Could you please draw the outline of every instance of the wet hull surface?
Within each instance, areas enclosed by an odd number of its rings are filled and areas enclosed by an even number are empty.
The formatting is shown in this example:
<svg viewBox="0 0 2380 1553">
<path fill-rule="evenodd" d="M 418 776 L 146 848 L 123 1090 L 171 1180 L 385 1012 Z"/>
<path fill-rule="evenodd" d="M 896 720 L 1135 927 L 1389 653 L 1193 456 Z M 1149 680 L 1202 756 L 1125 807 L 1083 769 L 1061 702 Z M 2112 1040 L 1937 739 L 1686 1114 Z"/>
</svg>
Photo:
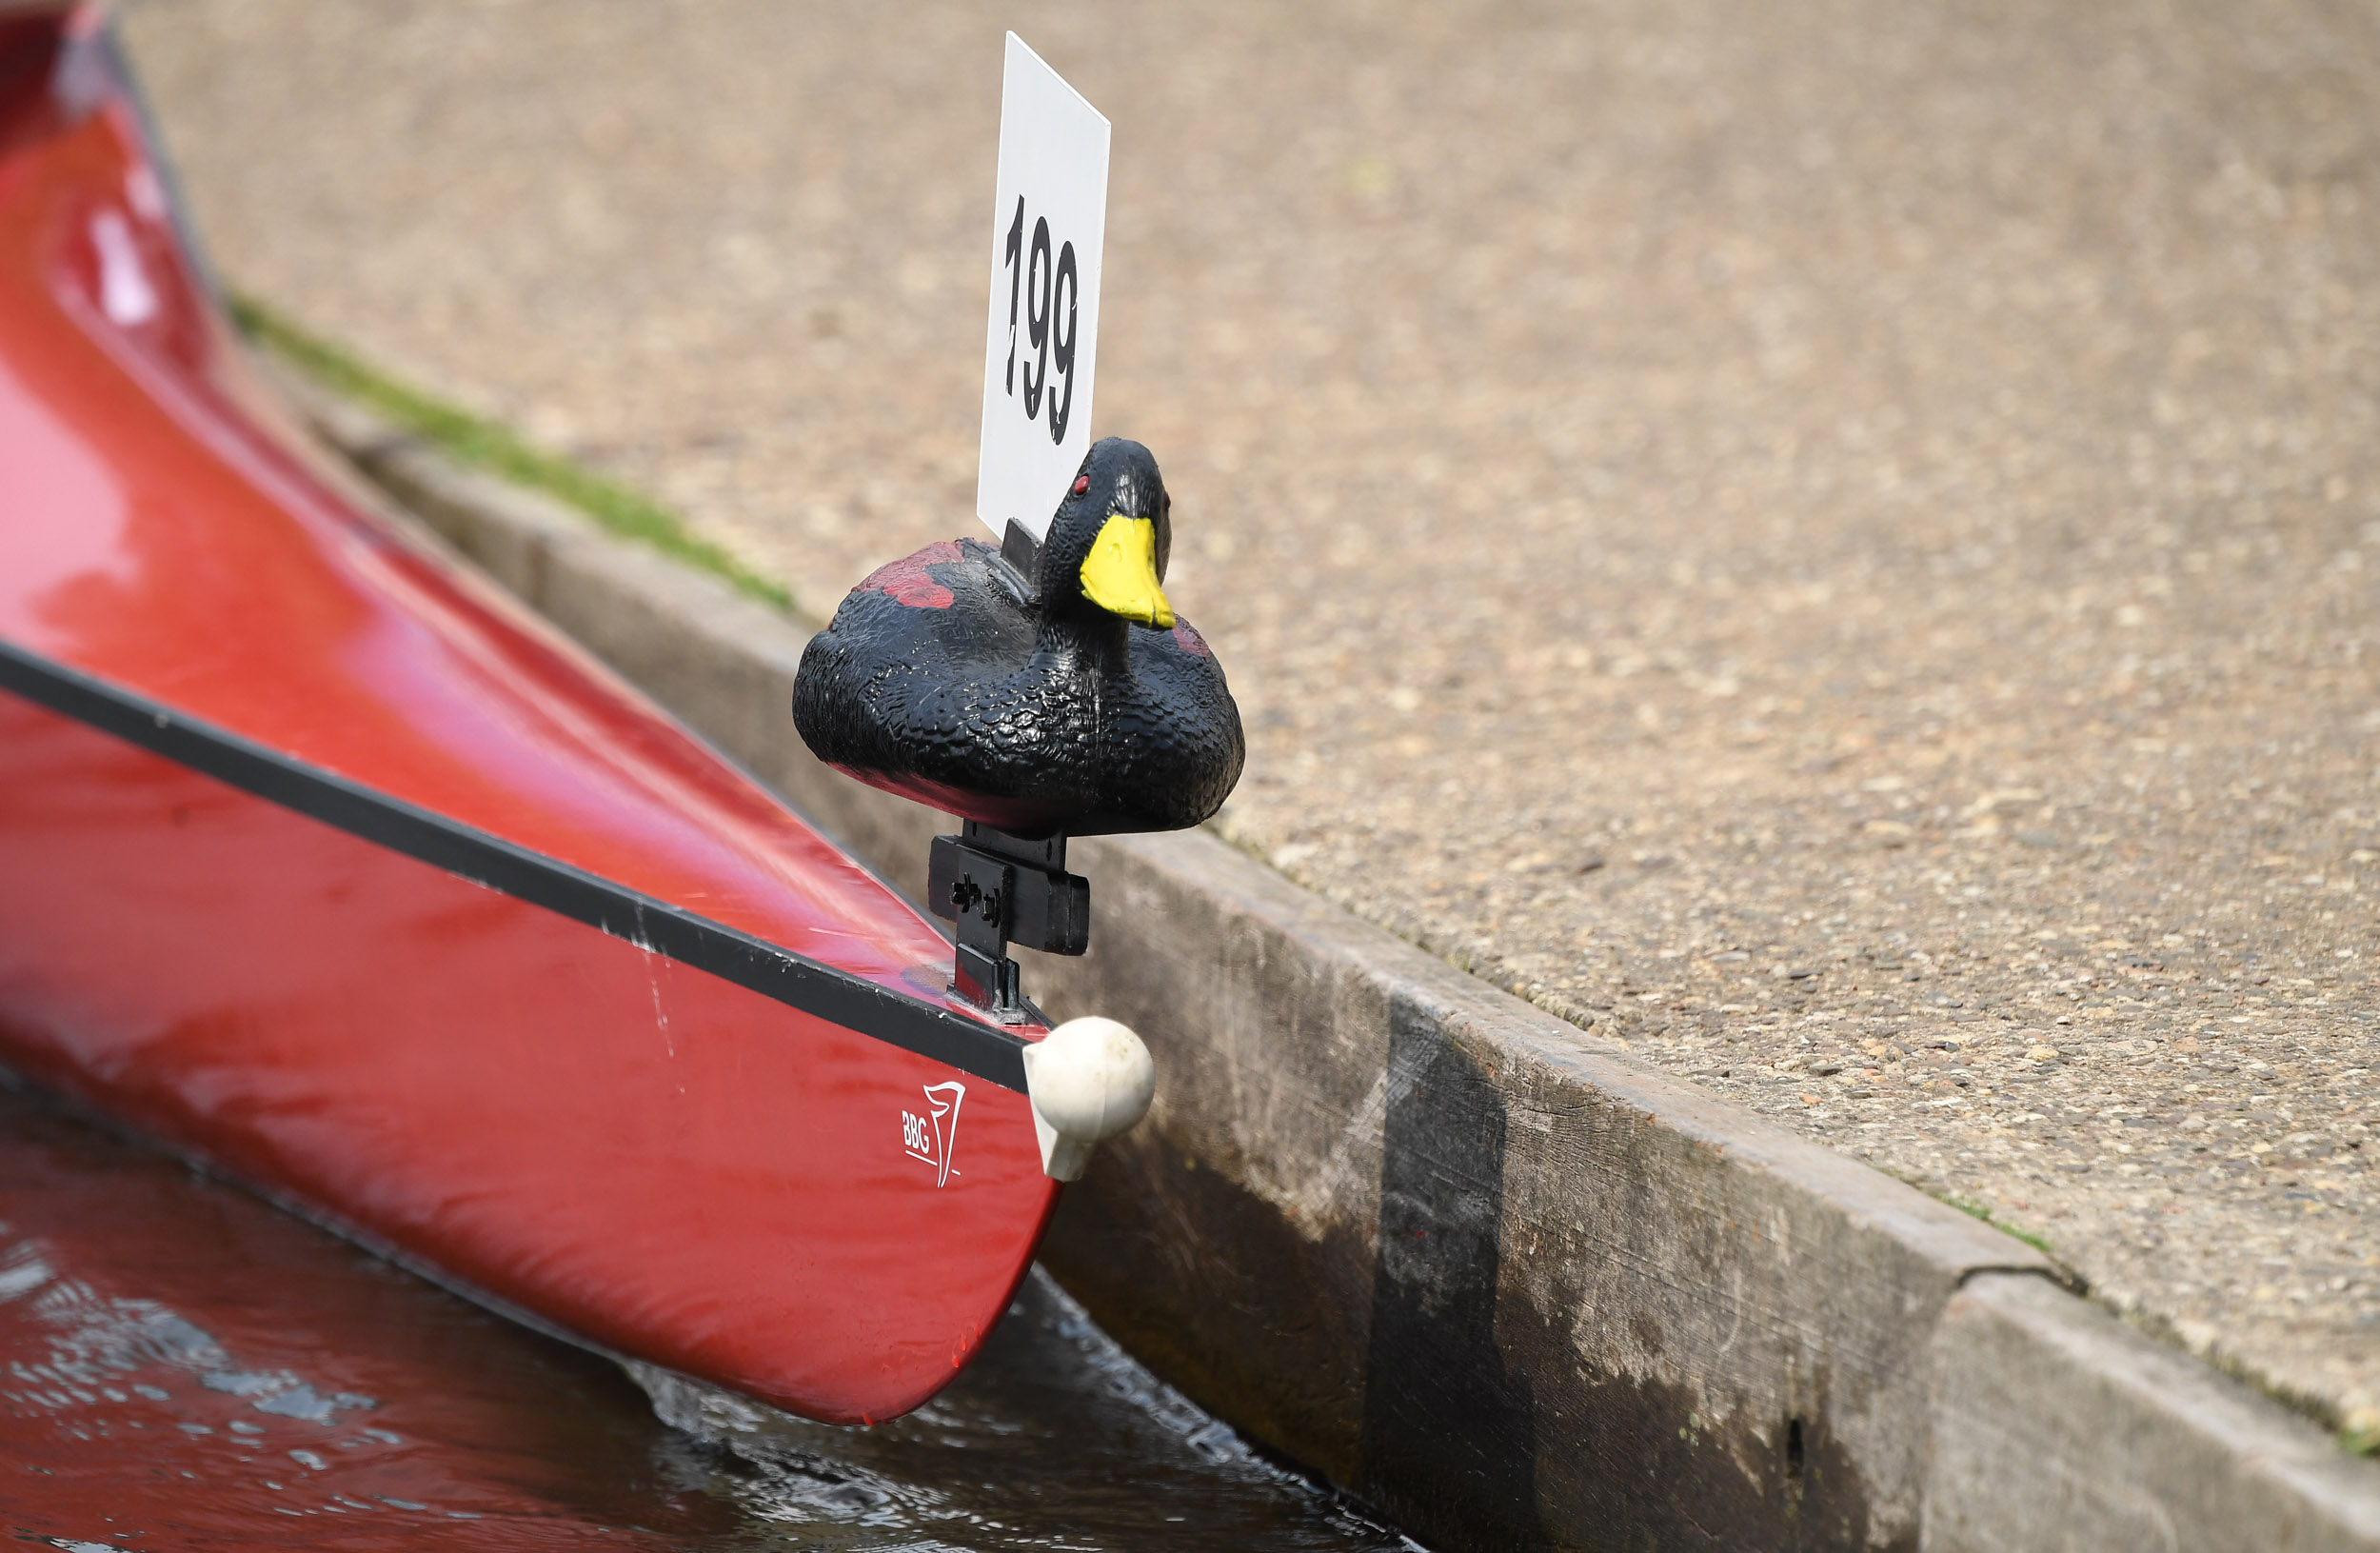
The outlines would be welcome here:
<svg viewBox="0 0 2380 1553">
<path fill-rule="evenodd" d="M 121 1549 L 621 1548 L 1142 1548 L 1389 1549 L 1410 1545 L 1352 1517 L 1263 1462 L 1127 1361 L 1039 1275 L 1027 1283 L 970 1371 L 927 1406 L 895 1424 L 856 1430 L 764 1416 L 717 1393 L 662 1392 L 673 1428 L 618 1366 L 495 1317 L 244 1193 L 19 1094 L 0 1093 L 0 1534 L 67 1545 Z"/>
</svg>

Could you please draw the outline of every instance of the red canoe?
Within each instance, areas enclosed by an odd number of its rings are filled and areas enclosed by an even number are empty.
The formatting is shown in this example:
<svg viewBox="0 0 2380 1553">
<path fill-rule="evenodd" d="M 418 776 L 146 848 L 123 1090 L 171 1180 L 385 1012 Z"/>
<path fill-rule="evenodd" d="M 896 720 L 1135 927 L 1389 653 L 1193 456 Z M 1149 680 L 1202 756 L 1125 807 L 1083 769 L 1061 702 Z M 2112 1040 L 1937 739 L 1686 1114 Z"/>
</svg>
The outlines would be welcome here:
<svg viewBox="0 0 2380 1553">
<path fill-rule="evenodd" d="M 915 1407 L 963 1366 L 1002 1312 L 1055 1203 L 1025 1091 L 1024 1054 L 1041 1030 L 996 1025 L 944 996 L 949 944 L 882 884 L 587 656 L 442 556 L 347 502 L 258 405 L 184 246 L 109 39 L 88 9 L 0 7 L 0 1059 L 440 1277 L 603 1347 L 720 1382 L 820 1419 L 863 1423 Z"/>
</svg>

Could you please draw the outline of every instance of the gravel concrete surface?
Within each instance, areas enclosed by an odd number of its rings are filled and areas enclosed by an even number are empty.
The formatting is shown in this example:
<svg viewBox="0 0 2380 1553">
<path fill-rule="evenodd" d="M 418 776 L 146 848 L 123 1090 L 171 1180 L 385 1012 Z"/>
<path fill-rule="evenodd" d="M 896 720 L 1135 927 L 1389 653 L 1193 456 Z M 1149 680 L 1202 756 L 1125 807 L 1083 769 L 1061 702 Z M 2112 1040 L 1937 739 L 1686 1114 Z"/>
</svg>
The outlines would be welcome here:
<svg viewBox="0 0 2380 1553">
<path fill-rule="evenodd" d="M 1250 772 L 1220 824 L 1293 877 L 1675 1072 L 2043 1240 L 2115 1308 L 2346 1425 L 2380 1428 L 2380 1092 L 2372 902 L 2380 884 L 2380 19 L 2348 4 L 1758 3 L 1045 5 L 145 0 L 127 27 L 218 263 L 236 285 L 387 365 L 659 494 L 824 611 L 872 564 L 970 528 L 1002 27 L 1012 24 L 1116 123 L 1097 428 L 1150 442 L 1177 498 L 1174 599 L 1219 647 L 1252 732 Z"/>
</svg>

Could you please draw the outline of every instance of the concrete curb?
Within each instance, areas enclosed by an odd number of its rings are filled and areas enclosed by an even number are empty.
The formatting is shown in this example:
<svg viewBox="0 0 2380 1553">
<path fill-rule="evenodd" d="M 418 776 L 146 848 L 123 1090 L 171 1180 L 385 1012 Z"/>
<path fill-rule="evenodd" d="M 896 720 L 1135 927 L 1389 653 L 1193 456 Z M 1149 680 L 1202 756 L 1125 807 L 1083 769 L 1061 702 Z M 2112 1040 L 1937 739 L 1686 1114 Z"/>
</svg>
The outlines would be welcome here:
<svg viewBox="0 0 2380 1553">
<path fill-rule="evenodd" d="M 1161 1083 L 1153 1114 L 1068 1193 L 1043 1259 L 1111 1333 L 1198 1403 L 1448 1548 L 2380 1548 L 2380 1467 L 2343 1457 L 2320 1430 L 2057 1288 L 2033 1250 L 1874 1171 L 1735 1109 L 1311 896 L 1204 833 L 1079 843 L 1099 901 L 1094 952 L 1079 962 L 1031 957 L 1026 984 L 1056 1015 L 1099 1011 L 1132 1023 L 1157 1056 Z M 293 385 L 309 418 L 361 470 L 502 582 L 914 895 L 939 817 L 836 775 L 806 755 L 785 711 L 805 630 L 717 580 L 610 537 L 556 503 L 458 468 L 355 409 Z"/>
<path fill-rule="evenodd" d="M 1935 1336 L 1936 1399 L 1925 1512 L 1927 1548 L 1970 1553 L 2018 1548 L 2077 1553 L 2106 1549 L 2257 1550 L 2263 1553 L 2368 1549 L 2380 1544 L 2380 1499 L 2372 1463 L 2345 1456 L 2325 1435 L 2187 1355 L 2152 1343 L 2095 1308 L 2033 1279 L 1990 1277 L 1974 1280 L 1953 1301 Z"/>
</svg>

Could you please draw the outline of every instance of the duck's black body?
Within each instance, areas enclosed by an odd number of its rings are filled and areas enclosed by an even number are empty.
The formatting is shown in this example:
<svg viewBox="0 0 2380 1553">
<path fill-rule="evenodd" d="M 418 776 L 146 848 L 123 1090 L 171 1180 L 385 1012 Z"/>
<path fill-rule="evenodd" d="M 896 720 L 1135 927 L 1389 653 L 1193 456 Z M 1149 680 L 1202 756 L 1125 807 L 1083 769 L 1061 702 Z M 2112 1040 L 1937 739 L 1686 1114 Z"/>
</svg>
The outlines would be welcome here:
<svg viewBox="0 0 2380 1553">
<path fill-rule="evenodd" d="M 864 782 L 1019 836 L 1178 829 L 1213 815 L 1237 783 L 1245 757 L 1242 730 L 1220 667 L 1198 632 L 1174 617 L 1158 589 L 1169 547 L 1169 503 L 1153 459 L 1140 444 L 1111 438 L 1095 445 L 1041 547 L 1013 527 L 1003 550 L 973 540 L 940 543 L 877 570 L 844 600 L 828 629 L 811 641 L 799 669 L 793 707 L 798 731 L 820 758 Z M 1098 544 L 1115 550 L 1121 537 L 1154 546 L 1154 572 L 1133 620 L 1117 613 L 1122 561 L 1085 567 Z"/>
</svg>

